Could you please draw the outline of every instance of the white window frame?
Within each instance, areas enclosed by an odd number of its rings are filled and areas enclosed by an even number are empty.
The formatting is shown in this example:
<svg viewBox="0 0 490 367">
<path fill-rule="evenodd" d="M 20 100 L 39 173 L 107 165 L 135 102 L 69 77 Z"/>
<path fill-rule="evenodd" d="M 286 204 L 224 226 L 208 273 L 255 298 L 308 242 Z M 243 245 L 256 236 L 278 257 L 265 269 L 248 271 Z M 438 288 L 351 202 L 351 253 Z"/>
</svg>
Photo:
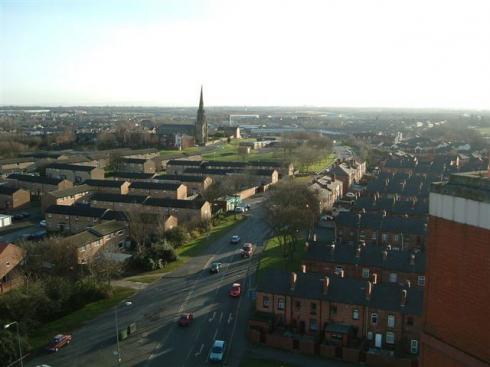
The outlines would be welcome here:
<svg viewBox="0 0 490 367">
<path fill-rule="evenodd" d="M 391 344 L 391 345 L 395 344 L 395 333 L 390 331 L 387 331 L 385 337 L 385 343 L 387 344 Z"/>
<path fill-rule="evenodd" d="M 355 320 L 359 320 L 360 314 L 360 312 L 358 308 L 354 308 L 352 312 L 352 319 Z"/>
<path fill-rule="evenodd" d="M 389 276 L 389 282 L 392 283 L 397 283 L 398 279 L 398 277 L 397 273 L 390 273 Z"/>
<path fill-rule="evenodd" d="M 285 310 L 285 299 L 281 297 L 282 298 L 278 298 L 277 303 L 277 309 L 282 311 Z"/>
<path fill-rule="evenodd" d="M 415 339 L 412 339 L 410 342 L 410 352 L 413 354 L 417 354 L 419 349 L 419 341 Z"/>
<path fill-rule="evenodd" d="M 262 301 L 263 308 L 269 308 L 270 304 L 270 296 L 263 296 L 263 301 L 262 299 L 263 303 Z"/>
<path fill-rule="evenodd" d="M 373 340 L 373 332 L 371 331 L 370 330 L 367 334 L 367 339 L 369 340 Z"/>
<path fill-rule="evenodd" d="M 343 267 L 344 266 L 336 265 L 335 269 L 335 273 L 336 275 L 340 274 L 340 272 L 344 270 Z"/>
<path fill-rule="evenodd" d="M 387 326 L 390 328 L 394 328 L 395 326 L 395 315 L 391 315 L 391 314 L 387 316 Z"/>
<path fill-rule="evenodd" d="M 370 277 L 370 269 L 368 268 L 363 268 L 362 271 L 362 278 L 367 279 Z"/>
<path fill-rule="evenodd" d="M 425 276 L 418 276 L 417 281 L 418 286 L 422 286 L 421 287 L 425 286 Z"/>
</svg>

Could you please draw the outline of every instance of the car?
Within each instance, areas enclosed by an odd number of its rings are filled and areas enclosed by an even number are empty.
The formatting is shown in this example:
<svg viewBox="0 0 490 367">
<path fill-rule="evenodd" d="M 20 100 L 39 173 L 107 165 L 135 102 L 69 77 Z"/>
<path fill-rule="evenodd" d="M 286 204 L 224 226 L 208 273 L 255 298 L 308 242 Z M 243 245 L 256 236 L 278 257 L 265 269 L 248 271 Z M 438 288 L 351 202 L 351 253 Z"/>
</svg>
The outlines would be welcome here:
<svg viewBox="0 0 490 367">
<path fill-rule="evenodd" d="M 28 212 L 23 212 L 19 214 L 22 214 L 23 218 L 28 218 L 32 215 Z"/>
<path fill-rule="evenodd" d="M 186 313 L 181 315 L 178 321 L 179 326 L 185 327 L 190 325 L 191 324 L 193 320 L 193 316 L 192 313 Z"/>
<path fill-rule="evenodd" d="M 240 236 L 236 235 L 233 235 L 231 238 L 230 243 L 232 244 L 236 244 L 240 243 L 241 239 Z"/>
<path fill-rule="evenodd" d="M 41 227 L 46 227 L 47 225 L 47 224 L 46 220 L 41 220 L 39 224 Z"/>
<path fill-rule="evenodd" d="M 324 215 L 320 217 L 320 220 L 325 222 L 332 221 L 335 219 L 332 215 Z"/>
<path fill-rule="evenodd" d="M 224 357 L 225 346 L 225 342 L 221 340 L 215 340 L 211 349 L 209 356 L 209 361 L 212 362 L 222 362 Z"/>
<path fill-rule="evenodd" d="M 43 230 L 41 230 L 27 235 L 27 240 L 34 241 L 38 241 L 44 239 L 47 235 L 47 231 Z"/>
<path fill-rule="evenodd" d="M 351 192 L 348 192 L 344 195 L 348 198 L 349 198 L 353 199 L 357 197 L 356 196 L 355 194 Z"/>
<path fill-rule="evenodd" d="M 233 297 L 239 297 L 241 293 L 241 287 L 240 283 L 233 283 L 231 288 L 229 292 L 229 295 Z"/>
<path fill-rule="evenodd" d="M 245 243 L 241 250 L 240 249 L 240 254 L 242 258 L 245 257 L 251 257 L 253 254 L 253 245 L 250 243 Z"/>
<path fill-rule="evenodd" d="M 234 211 L 236 213 L 244 213 L 245 211 L 246 210 L 242 207 L 236 207 Z"/>
<path fill-rule="evenodd" d="M 58 334 L 51 340 L 47 347 L 47 351 L 50 352 L 57 352 L 62 348 L 67 345 L 71 343 L 72 339 L 72 335 Z"/>
<path fill-rule="evenodd" d="M 24 215 L 21 213 L 16 213 L 18 214 L 14 214 L 12 217 L 13 220 L 20 220 L 24 219 Z"/>
<path fill-rule="evenodd" d="M 210 267 L 209 269 L 210 273 L 219 273 L 222 265 L 222 263 L 218 262 L 213 262 Z"/>
</svg>

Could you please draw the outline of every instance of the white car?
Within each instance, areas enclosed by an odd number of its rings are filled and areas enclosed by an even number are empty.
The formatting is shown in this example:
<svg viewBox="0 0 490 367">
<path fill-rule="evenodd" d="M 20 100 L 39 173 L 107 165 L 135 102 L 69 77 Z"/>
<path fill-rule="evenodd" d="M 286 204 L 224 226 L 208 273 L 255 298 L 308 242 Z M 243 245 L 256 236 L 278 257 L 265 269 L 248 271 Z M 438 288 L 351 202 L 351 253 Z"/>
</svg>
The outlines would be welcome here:
<svg viewBox="0 0 490 367">
<path fill-rule="evenodd" d="M 46 220 L 41 220 L 39 224 L 41 227 L 46 227 L 47 225 L 47 224 Z"/>
<path fill-rule="evenodd" d="M 221 362 L 223 361 L 225 346 L 225 342 L 221 340 L 215 340 L 209 356 L 209 361 L 212 362 Z"/>
</svg>

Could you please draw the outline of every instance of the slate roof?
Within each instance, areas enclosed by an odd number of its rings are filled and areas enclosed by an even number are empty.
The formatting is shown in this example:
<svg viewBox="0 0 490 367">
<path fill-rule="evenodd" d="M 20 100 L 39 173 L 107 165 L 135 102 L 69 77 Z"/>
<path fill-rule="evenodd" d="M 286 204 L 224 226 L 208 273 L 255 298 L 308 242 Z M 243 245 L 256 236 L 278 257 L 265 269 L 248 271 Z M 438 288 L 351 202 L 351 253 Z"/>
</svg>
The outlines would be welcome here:
<svg viewBox="0 0 490 367">
<path fill-rule="evenodd" d="M 383 260 L 383 251 L 385 250 L 382 246 L 372 245 L 367 245 L 361 248 L 360 257 L 356 256 L 358 245 L 345 244 L 337 245 L 332 249 L 331 245 L 317 244 L 310 244 L 309 250 L 305 252 L 304 260 L 317 261 L 339 264 L 357 264 L 361 266 L 382 268 L 387 270 L 408 273 L 414 273 L 421 274 L 425 273 L 426 263 L 426 256 L 425 252 L 421 251 L 415 254 L 409 250 L 398 251 L 392 250 L 387 251 L 387 257 Z M 414 261 L 414 265 L 410 264 L 411 254 L 415 255 Z"/>
<path fill-rule="evenodd" d="M 424 287 L 411 287 L 409 288 L 398 285 L 400 284 L 382 283 L 374 286 L 369 304 L 370 310 L 377 309 L 389 311 L 400 312 L 404 314 L 421 316 L 423 311 Z M 403 289 L 407 290 L 407 297 L 405 306 L 401 306 L 401 295 Z"/>
<path fill-rule="evenodd" d="M 76 171 L 80 171 L 89 172 L 95 169 L 97 167 L 92 166 L 88 166 L 72 164 L 62 163 L 51 163 L 45 168 L 50 169 L 50 168 L 54 169 L 67 170 Z"/>
<path fill-rule="evenodd" d="M 3 183 L 1 186 L 0 184 L 0 195 L 11 195 L 21 189 L 17 188 L 16 188 L 4 185 Z"/>
<path fill-rule="evenodd" d="M 153 198 L 149 197 L 144 203 L 145 205 L 161 207 L 177 208 L 188 209 L 201 209 L 206 202 L 205 200 L 196 199 L 194 200 L 185 200 L 165 198 Z"/>
<path fill-rule="evenodd" d="M 239 169 L 235 168 L 217 169 L 195 168 L 185 168 L 184 173 L 196 174 L 205 175 L 219 175 L 240 174 L 244 174 L 262 176 L 271 176 L 275 170 L 261 169 L 257 170 L 253 169 Z"/>
<path fill-rule="evenodd" d="M 84 217 L 101 218 L 107 209 L 91 207 L 88 205 L 83 204 L 74 205 L 70 206 L 66 205 L 51 205 L 46 209 L 45 213 L 50 214 L 55 214 L 75 216 Z"/>
<path fill-rule="evenodd" d="M 127 195 L 111 193 L 95 193 L 90 200 L 94 201 L 111 202 L 134 203 L 142 204 L 146 200 L 147 196 L 143 195 Z"/>
<path fill-rule="evenodd" d="M 95 187 L 101 187 L 120 188 L 125 182 L 126 181 L 117 180 L 113 180 L 93 179 L 89 179 L 84 181 L 84 184 Z"/>
<path fill-rule="evenodd" d="M 52 196 L 56 198 L 61 198 L 66 197 L 85 192 L 89 192 L 91 188 L 87 185 L 83 184 L 81 185 L 73 186 L 73 187 L 62 190 L 58 190 L 49 192 L 48 195 Z"/>
<path fill-rule="evenodd" d="M 147 162 L 152 160 L 148 158 L 136 158 L 122 157 L 121 156 L 120 161 L 124 163 L 135 164 L 143 164 Z"/>
<path fill-rule="evenodd" d="M 132 182 L 129 188 L 132 189 L 137 189 L 156 190 L 171 191 L 175 191 L 183 184 L 177 183 L 172 183 L 152 182 Z"/>
<path fill-rule="evenodd" d="M 91 232 L 101 236 L 104 236 L 111 233 L 126 229 L 126 225 L 114 220 L 110 221 L 108 221 L 104 223 L 101 223 L 87 229 Z"/>
<path fill-rule="evenodd" d="M 169 181 L 189 182 L 193 182 L 202 183 L 206 178 L 205 176 L 187 175 L 171 175 L 167 174 L 165 175 L 161 175 L 153 177 L 154 180 Z"/>
<path fill-rule="evenodd" d="M 57 186 L 59 183 L 63 181 L 63 179 L 57 178 L 52 178 L 44 176 L 22 175 L 24 174 L 11 174 L 6 178 L 21 181 L 35 183 L 45 184 Z"/>
<path fill-rule="evenodd" d="M 147 173 L 129 172 L 112 172 L 111 177 L 127 179 L 151 179 L 156 174 L 152 173 Z"/>
<path fill-rule="evenodd" d="M 176 159 L 172 159 L 167 162 L 167 167 L 168 165 L 181 166 L 200 166 L 202 165 L 204 161 L 198 160 L 192 160 Z"/>
</svg>

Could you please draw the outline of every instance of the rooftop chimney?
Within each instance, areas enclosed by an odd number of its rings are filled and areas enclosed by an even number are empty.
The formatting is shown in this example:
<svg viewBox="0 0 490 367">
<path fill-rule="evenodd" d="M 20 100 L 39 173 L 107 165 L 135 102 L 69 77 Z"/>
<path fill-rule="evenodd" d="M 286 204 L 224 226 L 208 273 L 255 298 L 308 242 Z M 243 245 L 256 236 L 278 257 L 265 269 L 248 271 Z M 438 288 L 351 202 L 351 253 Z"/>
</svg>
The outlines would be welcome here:
<svg viewBox="0 0 490 367">
<path fill-rule="evenodd" d="M 355 256 L 356 258 L 360 258 L 361 254 L 361 248 L 360 246 L 356 248 L 356 252 Z"/>
<path fill-rule="evenodd" d="M 296 285 L 297 279 L 297 274 L 294 272 L 292 272 L 290 278 L 290 290 L 294 291 Z"/>
<path fill-rule="evenodd" d="M 415 254 L 410 254 L 410 265 L 413 265 L 411 266 L 415 265 Z"/>
<path fill-rule="evenodd" d="M 305 252 L 308 252 L 309 250 L 309 246 L 310 248 L 309 243 L 307 240 L 305 243 Z"/>
<path fill-rule="evenodd" d="M 302 273 L 306 273 L 306 265 L 302 265 L 301 268 Z"/>
<path fill-rule="evenodd" d="M 372 277 L 371 275 L 372 280 L 371 283 L 373 284 L 377 284 L 377 273 L 372 273 Z"/>
<path fill-rule="evenodd" d="M 326 295 L 328 292 L 330 280 L 328 276 L 325 276 L 322 282 L 322 290 L 324 295 Z"/>
<path fill-rule="evenodd" d="M 315 232 L 313 235 L 313 240 L 316 244 L 317 240 L 317 235 Z"/>
<path fill-rule="evenodd" d="M 405 282 L 405 286 L 408 288 L 412 287 L 411 286 L 411 284 L 410 280 L 407 279 Z"/>
<path fill-rule="evenodd" d="M 330 255 L 333 256 L 335 252 L 335 243 L 332 243 L 330 247 Z"/>
<path fill-rule="evenodd" d="M 372 290 L 372 283 L 369 281 L 368 281 L 366 289 L 366 299 L 369 300 L 371 296 Z"/>
<path fill-rule="evenodd" d="M 403 307 L 406 305 L 407 299 L 407 290 L 403 289 L 401 295 L 401 299 L 400 306 Z"/>
<path fill-rule="evenodd" d="M 344 270 L 340 270 L 338 274 L 338 275 L 340 278 L 344 278 Z"/>
<path fill-rule="evenodd" d="M 385 249 L 383 252 L 382 250 L 382 255 L 383 261 L 386 261 L 388 253 Z"/>
</svg>

